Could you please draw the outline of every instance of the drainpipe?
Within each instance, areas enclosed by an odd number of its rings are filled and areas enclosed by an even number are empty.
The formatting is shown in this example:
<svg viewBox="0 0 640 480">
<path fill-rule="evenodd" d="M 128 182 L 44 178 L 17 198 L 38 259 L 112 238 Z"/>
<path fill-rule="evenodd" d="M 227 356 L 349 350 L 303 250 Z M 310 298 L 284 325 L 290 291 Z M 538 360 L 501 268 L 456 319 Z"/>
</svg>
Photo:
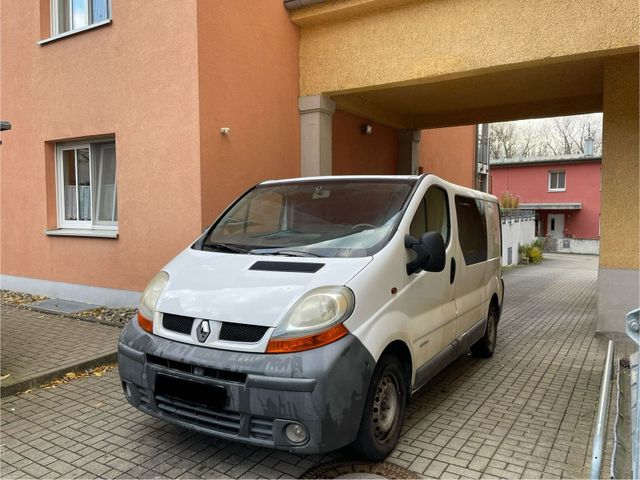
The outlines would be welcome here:
<svg viewBox="0 0 640 480">
<path fill-rule="evenodd" d="M 284 5 L 287 10 L 292 10 L 325 2 L 327 0 L 284 0 Z"/>
</svg>

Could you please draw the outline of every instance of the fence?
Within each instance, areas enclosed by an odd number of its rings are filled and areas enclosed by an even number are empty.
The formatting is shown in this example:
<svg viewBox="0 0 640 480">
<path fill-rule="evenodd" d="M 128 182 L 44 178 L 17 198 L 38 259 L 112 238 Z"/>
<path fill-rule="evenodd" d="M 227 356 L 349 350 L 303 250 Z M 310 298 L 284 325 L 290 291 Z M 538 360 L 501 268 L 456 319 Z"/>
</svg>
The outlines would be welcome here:
<svg viewBox="0 0 640 480">
<path fill-rule="evenodd" d="M 502 266 L 514 265 L 518 263 L 518 250 L 520 245 L 530 243 L 535 239 L 535 211 L 524 209 L 501 209 L 502 233 Z"/>
</svg>

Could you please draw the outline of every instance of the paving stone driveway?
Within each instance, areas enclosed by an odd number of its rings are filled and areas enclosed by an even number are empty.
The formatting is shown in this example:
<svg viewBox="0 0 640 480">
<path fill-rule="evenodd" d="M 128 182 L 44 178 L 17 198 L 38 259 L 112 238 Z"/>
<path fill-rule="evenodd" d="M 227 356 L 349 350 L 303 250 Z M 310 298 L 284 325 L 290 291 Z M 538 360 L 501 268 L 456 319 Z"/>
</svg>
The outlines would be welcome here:
<svg viewBox="0 0 640 480">
<path fill-rule="evenodd" d="M 589 446 L 605 349 L 605 340 L 595 338 L 597 258 L 582 256 L 550 255 L 542 265 L 517 268 L 504 275 L 507 291 L 496 353 L 489 361 L 463 356 L 432 381 L 412 399 L 400 444 L 388 460 L 427 476 L 450 478 L 464 477 L 551 478 L 588 476 Z M 137 411 L 124 402 L 116 371 L 104 376 L 81 379 L 51 390 L 41 390 L 4 399 L 2 404 L 1 477 L 129 477 L 146 478 L 297 477 L 316 463 L 344 455 L 340 452 L 325 456 L 302 456 L 239 445 L 194 433 L 163 423 Z"/>
</svg>

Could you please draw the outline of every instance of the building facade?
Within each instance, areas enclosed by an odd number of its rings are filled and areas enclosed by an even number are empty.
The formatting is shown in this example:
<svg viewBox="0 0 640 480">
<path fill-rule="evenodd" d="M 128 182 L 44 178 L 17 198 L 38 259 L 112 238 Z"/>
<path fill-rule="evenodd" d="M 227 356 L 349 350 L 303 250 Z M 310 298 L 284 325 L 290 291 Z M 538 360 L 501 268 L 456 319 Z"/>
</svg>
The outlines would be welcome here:
<svg viewBox="0 0 640 480">
<path fill-rule="evenodd" d="M 140 292 L 154 273 L 198 236 L 234 198 L 253 185 L 266 179 L 298 177 L 303 169 L 301 143 L 316 141 L 300 134 L 301 124 L 310 119 L 329 120 L 328 169 L 317 173 L 352 174 L 383 174 L 410 173 L 410 168 L 401 162 L 404 132 L 387 122 L 377 122 L 326 102 L 321 105 L 299 104 L 299 29 L 280 0 L 131 2 L 126 0 L 12 0 L 0 2 L 0 118 L 12 123 L 12 129 L 1 133 L 1 287 L 109 305 L 135 305 Z M 458 167 L 437 165 L 436 172 L 446 177 Z M 435 151 L 447 150 L 446 138 L 431 142 Z"/>
<path fill-rule="evenodd" d="M 598 253 L 600 233 L 601 157 L 581 155 L 556 157 L 497 159 L 491 161 L 491 173 L 492 193 L 499 197 L 506 192 L 519 197 L 520 208 L 536 210 L 536 237 L 548 237 L 547 248 L 553 251 L 574 251 L 582 253 Z"/>
<path fill-rule="evenodd" d="M 584 6 L 583 2 L 513 2 L 509 0 L 248 0 L 229 2 L 201 0 L 138 2 L 123 0 L 8 0 L 0 3 L 0 118 L 13 123 L 13 130 L 2 132 L 1 161 L 2 283 L 4 288 L 39 289 L 68 298 L 80 285 L 93 287 L 101 304 L 113 297 L 133 298 L 160 266 L 191 241 L 237 193 L 262 179 L 349 171 L 366 166 L 367 172 L 393 169 L 393 160 L 382 154 L 396 150 L 396 173 L 410 173 L 419 170 L 422 131 L 426 129 L 603 111 L 603 161 L 598 308 L 598 330 L 622 331 L 624 314 L 639 304 L 640 230 L 638 71 L 640 5 L 635 0 L 605 0 Z M 360 120 L 371 128 L 341 130 L 341 121 L 356 127 Z M 343 135 L 333 147 L 334 124 Z M 521 25 L 496 33 L 495 25 Z M 375 159 L 353 157 L 379 151 Z"/>
</svg>

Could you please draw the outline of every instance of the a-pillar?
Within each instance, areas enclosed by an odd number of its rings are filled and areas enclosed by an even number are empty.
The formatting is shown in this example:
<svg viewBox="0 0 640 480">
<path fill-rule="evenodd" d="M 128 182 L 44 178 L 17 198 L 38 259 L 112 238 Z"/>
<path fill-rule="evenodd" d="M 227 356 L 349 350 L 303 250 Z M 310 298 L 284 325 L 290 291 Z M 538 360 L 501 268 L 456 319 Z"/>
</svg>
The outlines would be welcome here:
<svg viewBox="0 0 640 480">
<path fill-rule="evenodd" d="M 300 115 L 300 138 L 301 160 L 301 176 L 332 175 L 332 118 L 335 111 L 335 102 L 326 96 L 319 95 L 300 97 L 298 103 Z"/>
<path fill-rule="evenodd" d="M 420 149 L 421 134 L 421 130 L 398 130 L 398 174 L 407 175 L 411 175 L 416 174 L 418 170 Z"/>
<path fill-rule="evenodd" d="M 603 107 L 602 194 L 600 252 L 598 282 L 598 319 L 597 330 L 603 332 L 623 332 L 625 327 L 624 317 L 627 312 L 639 307 L 640 228 L 639 221 L 640 212 L 639 159 L 639 94 L 638 57 L 634 55 L 607 59 L 604 66 Z"/>
</svg>

